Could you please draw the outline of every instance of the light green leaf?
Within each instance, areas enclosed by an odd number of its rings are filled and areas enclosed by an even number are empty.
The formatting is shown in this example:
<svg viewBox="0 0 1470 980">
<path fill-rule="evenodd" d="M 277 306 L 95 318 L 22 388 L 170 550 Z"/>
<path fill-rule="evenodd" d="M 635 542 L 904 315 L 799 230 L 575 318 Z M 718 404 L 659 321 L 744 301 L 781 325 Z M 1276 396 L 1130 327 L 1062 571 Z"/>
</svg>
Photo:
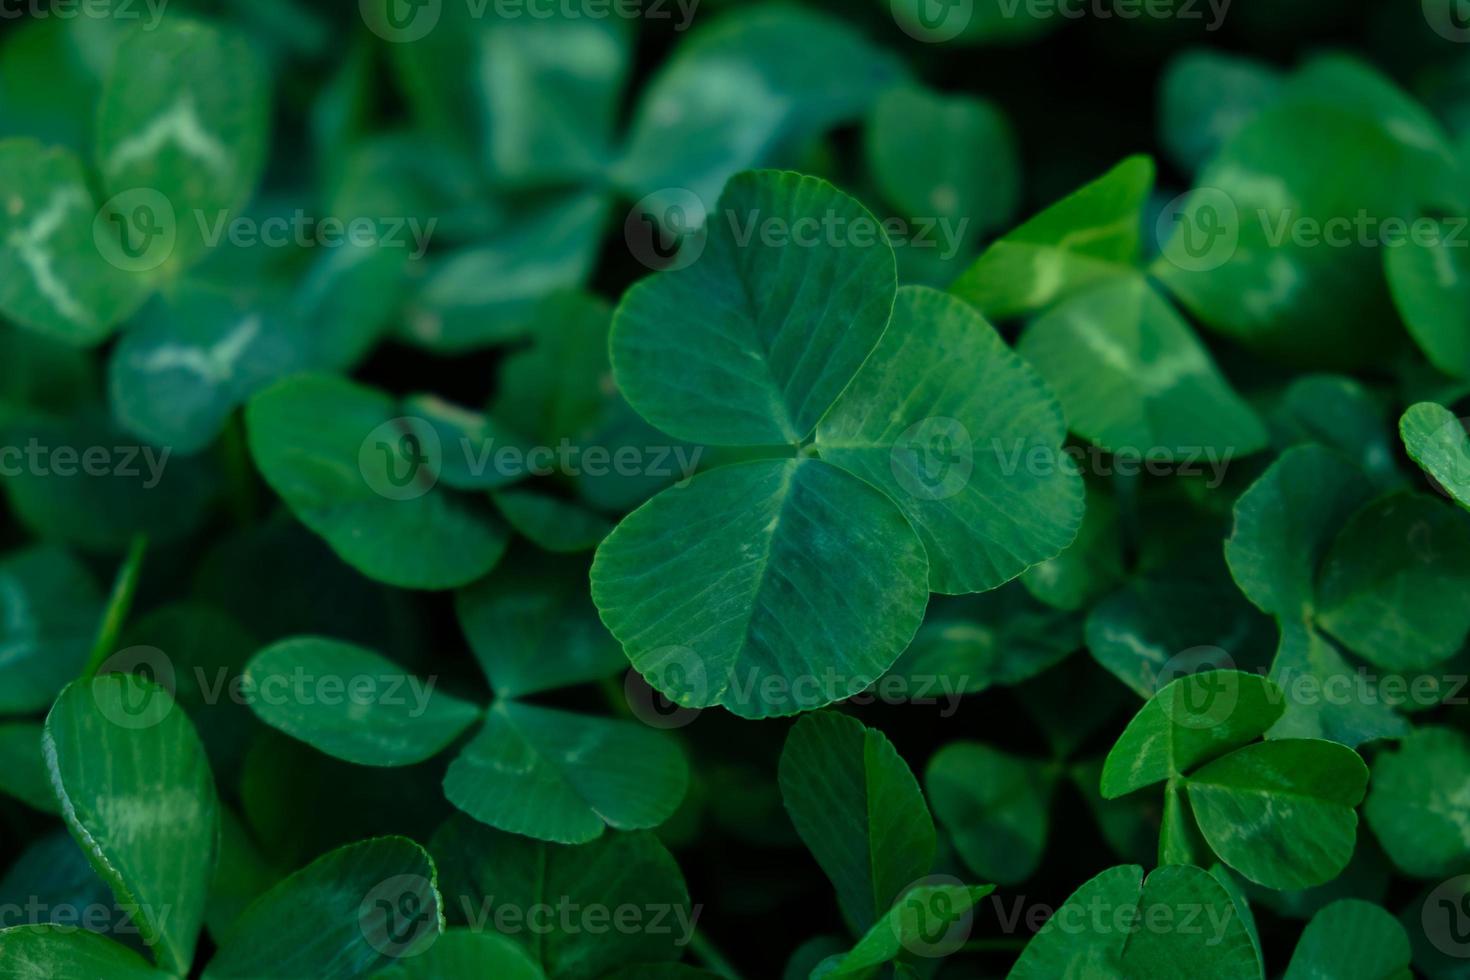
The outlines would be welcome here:
<svg viewBox="0 0 1470 980">
<path fill-rule="evenodd" d="M 1006 346 L 994 328 L 966 304 L 925 286 L 900 289 L 891 324 L 861 371 L 817 429 L 816 449 L 821 457 L 886 492 L 913 525 L 929 554 L 929 589 L 950 594 L 988 591 L 1018 576 L 1030 566 L 1055 556 L 1074 540 L 1085 508 L 1085 487 L 1071 461 L 1060 452 L 1066 433 L 1058 404 L 1038 374 Z"/>
<path fill-rule="evenodd" d="M 450 819 L 434 837 L 431 848 L 444 872 L 444 889 L 450 913 L 476 931 L 491 931 L 499 926 L 525 947 L 550 980 L 596 980 L 616 968 L 630 964 L 654 964 L 677 959 L 692 936 L 690 898 L 677 863 L 655 836 L 647 833 L 613 833 L 580 847 L 550 844 L 495 830 L 462 816 Z M 533 934 L 523 919 L 505 918 L 505 909 L 523 912 L 561 904 L 581 909 L 640 908 L 647 917 L 639 923 L 650 927 L 656 914 L 661 928 L 614 929 L 595 935 L 584 929 Z"/>
<path fill-rule="evenodd" d="M 1372 787 L 1364 808 L 1366 819 L 1396 868 L 1411 877 L 1434 878 L 1461 872 L 1470 858 L 1470 742 L 1463 733 L 1444 727 L 1426 727 L 1405 736 L 1397 748 L 1386 748 L 1374 760 Z"/>
<path fill-rule="evenodd" d="M 1005 116 L 991 103 L 966 95 L 947 95 L 911 86 L 891 89 L 876 102 L 867 125 L 866 152 L 878 186 L 887 201 L 905 218 L 951 221 L 951 230 L 970 242 L 994 228 L 1006 225 L 1014 216 L 1020 194 L 1020 167 L 1014 134 Z"/>
<path fill-rule="evenodd" d="M 1321 446 L 1302 446 L 1285 451 L 1236 502 L 1233 535 L 1225 542 L 1225 554 L 1233 577 L 1247 597 L 1258 607 L 1285 620 L 1300 620 L 1312 614 L 1317 569 L 1337 533 L 1371 497 L 1374 490 L 1363 475 L 1344 457 Z"/>
<path fill-rule="evenodd" d="M 1103 797 L 1112 799 L 1186 772 L 1196 766 L 1259 738 L 1283 714 L 1283 694 L 1274 684 L 1258 676 L 1237 671 L 1218 670 L 1184 676 L 1161 688 L 1127 724 L 1106 758 L 1101 783 Z"/>
<path fill-rule="evenodd" d="M 1246 746 L 1205 765 L 1185 778 L 1185 787 L 1203 838 L 1225 863 L 1258 884 L 1277 889 L 1298 889 L 1322 884 L 1339 875 L 1353 855 L 1357 821 L 1354 809 L 1363 798 L 1369 770 L 1353 750 L 1332 741 L 1283 739 Z"/>
<path fill-rule="evenodd" d="M 1380 907 L 1360 900 L 1344 899 L 1327 906 L 1315 915 L 1302 933 L 1283 980 L 1411 980 L 1413 975 L 1409 968 L 1411 953 L 1408 936 L 1400 923 Z"/>
<path fill-rule="evenodd" d="M 1154 184 L 1155 167 L 1151 158 L 1135 155 L 1000 238 L 951 286 L 951 291 L 979 308 L 989 318 L 1004 319 L 1041 309 L 1085 287 L 1116 276 L 1131 275 L 1139 256 L 1143 207 Z"/>
<path fill-rule="evenodd" d="M 364 766 L 392 767 L 421 762 L 441 752 L 481 716 L 480 707 L 435 690 L 435 679 L 425 681 L 375 653 L 354 645 L 320 637 L 301 637 L 280 641 L 256 653 L 244 669 L 244 680 L 253 694 L 249 705 L 262 721 L 332 756 Z"/>
<path fill-rule="evenodd" d="M 768 445 L 802 443 L 849 383 L 882 335 L 893 309 L 897 273 L 893 251 L 876 218 L 855 200 L 819 178 L 772 171 L 742 173 L 730 181 L 709 220 L 705 251 L 693 264 L 645 279 L 628 290 L 616 312 L 611 332 L 612 362 L 619 389 L 638 412 L 659 429 L 692 442 L 720 445 Z M 813 215 L 823 215 L 823 227 L 841 228 L 840 238 L 824 232 L 808 242 Z"/>
<path fill-rule="evenodd" d="M 831 126 L 861 118 L 881 93 L 902 80 L 905 69 L 894 55 L 875 46 L 845 20 L 793 5 L 765 3 L 736 8 L 707 26 L 700 25 L 674 52 L 640 95 L 623 156 L 614 168 L 613 179 L 635 198 L 679 187 L 708 204 L 732 175 L 747 168 L 783 162 L 771 159 L 782 149 L 815 136 Z"/>
<path fill-rule="evenodd" d="M 393 401 L 380 393 L 341 379 L 317 375 L 298 375 L 281 381 L 252 397 L 246 412 L 250 450 L 262 475 L 303 523 L 325 539 L 341 558 L 368 576 L 402 588 L 445 589 L 467 584 L 488 572 L 500 558 L 506 543 L 506 531 L 484 507 L 435 487 L 443 446 L 437 455 L 427 433 L 402 420 L 395 424 Z"/>
<path fill-rule="evenodd" d="M 4 961 L 7 980 L 59 980 L 63 978 L 105 978 L 109 980 L 168 980 L 176 974 L 153 968 L 136 953 L 110 939 L 75 927 L 46 924 L 31 924 L 0 930 L 0 961 Z"/>
<path fill-rule="evenodd" d="M 1348 662 L 1331 641 L 1308 624 L 1283 623 L 1280 642 L 1269 676 L 1286 694 L 1286 712 L 1269 733 L 1270 738 L 1325 738 L 1352 747 L 1375 739 L 1399 737 L 1408 731 L 1409 725 L 1379 693 L 1379 678 Z"/>
<path fill-rule="evenodd" d="M 1470 636 L 1470 604 L 1463 601 L 1470 587 L 1470 514 L 1425 495 L 1401 493 L 1377 500 L 1357 513 L 1338 536 L 1323 561 L 1318 586 L 1318 622 L 1328 633 L 1378 667 L 1398 671 L 1428 669 L 1454 655 Z"/>
<path fill-rule="evenodd" d="M 1147 458 L 1196 459 L 1205 454 L 1228 459 L 1249 454 L 1266 446 L 1267 432 L 1254 411 L 1235 393 L 1183 319 L 1143 276 L 1136 276 L 1109 281 L 1077 293 L 1028 325 L 1018 344 L 1018 352 L 1035 366 L 1060 400 L 1070 430 L 1115 453 L 1129 453 Z"/>
<path fill-rule="evenodd" d="M 238 920 L 204 973 L 204 980 L 253 980 L 266 976 L 314 977 L 323 980 L 346 980 L 365 976 L 388 961 L 434 942 L 444 930 L 444 913 L 435 864 L 423 847 L 404 837 L 381 837 L 336 848 L 278 883 L 251 905 Z"/>
<path fill-rule="evenodd" d="M 61 693 L 46 720 L 43 744 L 47 767 L 67 827 L 82 845 L 92 866 L 112 889 L 120 905 L 134 905 L 141 934 L 163 969 L 186 975 L 193 960 L 215 857 L 218 832 L 218 802 L 204 749 L 187 718 L 164 689 L 131 675 L 107 674 L 72 683 Z"/>
<path fill-rule="evenodd" d="M 1007 980 L 1055 980 L 1062 977 L 1095 980 L 1170 980 L 1182 976 L 1220 980 L 1262 980 L 1263 970 L 1246 925 L 1226 888 L 1198 867 L 1177 865 L 1160 868 L 1145 878 L 1139 866 L 1119 866 L 1103 872 L 1077 889 L 1032 939 L 1009 974 Z"/>
<path fill-rule="evenodd" d="M 600 545 L 591 570 L 592 595 L 606 625 L 622 644 L 633 666 L 656 688 L 684 707 L 722 705 L 745 718 L 792 714 L 857 694 L 885 672 L 914 637 L 928 597 L 928 568 L 922 545 L 902 513 L 885 495 L 826 462 L 810 459 L 760 461 L 718 468 L 659 495 L 625 519 Z"/>
<path fill-rule="evenodd" d="M 864 933 L 876 925 L 906 888 L 930 872 L 934 859 L 937 836 L 918 784 L 907 765 L 882 733 L 834 711 L 804 716 L 791 730 L 781 756 L 779 775 L 782 799 L 800 836 L 835 887 L 841 909 L 857 932 Z"/>
<path fill-rule="evenodd" d="M 123 429 L 183 456 L 200 451 L 214 440 L 234 410 L 256 390 L 308 363 L 307 337 L 296 325 L 271 311 L 244 305 L 222 292 L 203 287 L 185 285 L 147 306 L 113 351 L 109 366 L 109 390 L 113 416 Z"/>
<path fill-rule="evenodd" d="M 512 940 L 498 934 L 461 928 L 448 930 L 436 939 L 427 949 L 372 975 L 373 980 L 478 980 L 492 977 L 496 980 L 544 980 L 544 974 L 528 952 Z"/>
<path fill-rule="evenodd" d="M 1171 61 L 1161 80 L 1160 115 L 1160 138 L 1175 163 L 1187 173 L 1193 173 L 1206 164 L 1251 118 L 1278 98 L 1282 85 L 1280 74 L 1262 63 L 1212 49 L 1200 48 L 1185 51 Z"/>
<path fill-rule="evenodd" d="M 248 202 L 266 158 L 270 106 L 266 70 L 245 38 L 196 21 L 168 17 L 152 29 L 133 32 L 121 43 L 98 107 L 95 156 L 107 190 L 119 206 L 118 216 L 126 225 L 123 244 L 149 252 L 155 228 L 168 237 L 170 225 L 176 230 L 171 260 L 183 265 L 211 244 L 207 229 Z"/>
<path fill-rule="evenodd" d="M 1452 412 L 1438 404 L 1427 402 L 1410 406 L 1400 421 L 1400 434 L 1409 455 L 1439 488 L 1464 508 L 1470 509 L 1470 437 L 1465 426 Z"/>
<path fill-rule="evenodd" d="M 526 557 L 455 594 L 455 607 L 459 623 L 497 697 L 510 699 L 600 680 L 627 669 L 627 661 L 615 640 L 599 621 L 586 592 L 585 566 L 563 560 Z"/>
<path fill-rule="evenodd" d="M 511 527 L 541 548 L 554 553 L 575 553 L 593 550 L 611 531 L 613 526 L 611 521 L 590 509 L 545 493 L 524 489 L 508 489 L 492 493 L 492 499 Z"/>
<path fill-rule="evenodd" d="M 452 803 L 480 821 L 503 830 L 557 843 L 583 843 L 601 836 L 606 828 L 632 830 L 656 827 L 674 814 L 689 785 L 687 764 L 680 746 L 668 735 L 632 721 L 606 719 L 501 700 L 490 708 L 484 727 L 451 764 L 444 778 L 444 792 Z"/>
<path fill-rule="evenodd" d="M 145 283 L 105 260 L 94 239 L 94 226 L 104 221 L 92 196 L 80 162 L 67 150 L 44 148 L 32 139 L 0 140 L 0 183 L 6 187 L 6 206 L 0 210 L 0 311 L 17 323 L 70 345 L 95 345 L 107 337 L 118 321 L 137 307 L 149 289 Z"/>
<path fill-rule="evenodd" d="M 977 742 L 964 741 L 947 744 L 932 757 L 925 771 L 925 785 L 939 824 L 947 831 L 966 866 L 981 878 L 992 879 L 1003 885 L 1017 884 L 1028 879 L 1040 863 L 1047 840 L 1050 807 L 1057 773 L 1037 760 L 1016 757 Z"/>
<path fill-rule="evenodd" d="M 1090 485 L 1087 489 L 1085 514 L 1074 541 L 1056 557 L 1032 566 L 1023 573 L 1020 580 L 1028 592 L 1038 600 L 1059 610 L 1080 611 L 1091 606 L 1114 586 L 1123 575 L 1123 540 L 1115 497 Z"/>
<path fill-rule="evenodd" d="M 838 958 L 825 962 L 812 972 L 812 979 L 849 976 L 870 977 L 876 968 L 908 952 L 929 958 L 937 958 L 960 950 L 967 935 L 974 905 L 995 890 L 993 885 L 975 886 L 941 884 L 923 885 L 907 890 L 861 938 L 852 949 Z"/>
<path fill-rule="evenodd" d="M 102 598 L 87 568 L 61 548 L 45 545 L 7 554 L 0 561 L 0 715 L 26 713 L 46 709 L 62 686 L 79 675 L 87 663 L 102 608 Z"/>
</svg>

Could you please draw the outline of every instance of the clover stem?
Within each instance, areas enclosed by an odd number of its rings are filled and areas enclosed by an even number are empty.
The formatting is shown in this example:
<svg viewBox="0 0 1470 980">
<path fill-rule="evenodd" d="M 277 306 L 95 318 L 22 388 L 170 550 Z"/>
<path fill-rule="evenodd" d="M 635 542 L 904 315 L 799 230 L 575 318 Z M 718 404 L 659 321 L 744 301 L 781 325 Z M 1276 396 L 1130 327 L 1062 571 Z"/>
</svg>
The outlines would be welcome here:
<svg viewBox="0 0 1470 980">
<path fill-rule="evenodd" d="M 90 679 L 113 651 L 132 605 L 148 543 L 146 535 L 137 535 L 133 539 L 128 553 L 119 569 L 86 667 L 81 677 Z"/>
<path fill-rule="evenodd" d="M 700 960 L 713 972 L 730 980 L 741 980 L 741 976 L 721 951 L 699 932 L 695 931 L 691 935 L 689 944 L 696 957 Z"/>
</svg>

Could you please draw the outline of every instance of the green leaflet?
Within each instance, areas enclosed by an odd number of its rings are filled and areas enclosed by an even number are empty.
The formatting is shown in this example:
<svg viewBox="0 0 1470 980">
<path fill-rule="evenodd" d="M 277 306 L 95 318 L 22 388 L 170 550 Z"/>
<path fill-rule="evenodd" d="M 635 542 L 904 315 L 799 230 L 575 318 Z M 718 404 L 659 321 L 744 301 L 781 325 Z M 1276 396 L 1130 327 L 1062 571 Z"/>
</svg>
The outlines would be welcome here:
<svg viewBox="0 0 1470 980">
<path fill-rule="evenodd" d="M 108 261 L 93 242 L 97 229 L 105 220 L 89 190 L 81 164 L 68 150 L 44 149 L 39 143 L 26 139 L 0 140 L 0 177 L 7 189 L 10 204 L 0 212 L 0 311 L 19 324 L 71 345 L 94 345 L 105 339 L 119 320 L 136 308 L 148 291 L 147 285 Z"/>
<path fill-rule="evenodd" d="M 1400 421 L 1399 430 L 1408 454 L 1424 471 L 1440 490 L 1463 507 L 1470 509 L 1470 438 L 1462 422 L 1447 409 L 1435 403 L 1420 403 L 1410 407 Z"/>
<path fill-rule="evenodd" d="M 254 654 L 242 676 L 254 693 L 250 705 L 262 721 L 333 756 L 364 766 L 399 766 L 423 761 L 444 749 L 482 716 L 479 707 L 436 690 L 433 681 L 424 682 L 391 662 L 363 648 L 323 638 L 304 637 L 279 642 Z"/>
<path fill-rule="evenodd" d="M 591 572 L 592 596 L 608 629 L 621 641 L 632 665 L 656 688 L 685 707 L 724 706 L 745 718 L 792 714 L 855 694 L 883 674 L 913 638 L 928 597 L 928 565 L 921 543 L 901 511 L 884 495 L 825 461 L 800 459 L 739 464 L 708 471 L 683 488 L 669 489 L 626 518 L 599 547 Z"/>
<path fill-rule="evenodd" d="M 588 508 L 549 495 L 528 490 L 509 489 L 495 492 L 492 498 L 501 514 L 514 529 L 540 547 L 553 553 L 575 553 L 593 550 L 612 529 L 612 522 Z"/>
<path fill-rule="evenodd" d="M 225 294 L 209 289 L 185 286 L 146 307 L 115 349 L 109 367 L 109 390 L 114 419 L 129 432 L 183 455 L 200 451 L 216 438 L 235 408 L 244 403 L 254 391 L 307 363 L 306 336 L 296 324 L 270 311 L 245 306 Z"/>
<path fill-rule="evenodd" d="M 1186 975 L 1217 980 L 1260 980 L 1264 972 L 1247 928 L 1226 888 L 1202 869 L 1183 865 L 1160 868 L 1145 877 L 1140 866 L 1119 866 L 1103 872 L 1077 889 L 1027 946 L 1008 975 L 1008 980 L 1053 980 L 1058 977 L 1086 977 L 1101 980 L 1162 980 Z"/>
<path fill-rule="evenodd" d="M 1281 691 L 1264 678 L 1242 672 L 1217 670 L 1180 677 L 1157 692 L 1130 721 L 1110 751 L 1102 775 L 1102 796 L 1112 799 L 1186 772 L 1195 766 L 1251 742 L 1271 728 L 1283 711 Z"/>
<path fill-rule="evenodd" d="M 1343 223 L 1361 212 L 1383 218 L 1404 213 L 1400 183 L 1382 177 L 1395 171 L 1398 151 L 1390 137 L 1373 121 L 1324 106 L 1286 103 L 1267 108 L 1240 129 L 1199 176 L 1196 189 L 1166 210 L 1162 254 L 1150 269 L 1190 312 L 1211 327 L 1267 355 L 1321 367 L 1371 364 L 1388 346 L 1392 311 L 1375 247 Z M 1340 162 L 1330 182 L 1319 178 L 1329 161 Z"/>
<path fill-rule="evenodd" d="M 341 558 L 371 577 L 402 588 L 445 589 L 464 585 L 484 575 L 499 560 L 506 542 L 505 530 L 485 508 L 435 485 L 445 449 L 425 426 L 401 418 L 395 421 L 392 402 L 380 393 L 344 380 L 318 375 L 298 375 L 279 382 L 254 396 L 247 407 L 246 417 L 251 453 L 267 482 L 280 494 L 297 518 L 326 540 Z"/>
<path fill-rule="evenodd" d="M 1160 138 L 1175 163 L 1192 174 L 1203 166 L 1255 115 L 1278 97 L 1282 85 L 1279 74 L 1261 62 L 1205 48 L 1186 50 L 1172 60 L 1161 81 L 1160 112 Z"/>
<path fill-rule="evenodd" d="M 1254 882 L 1278 889 L 1298 889 L 1324 883 L 1340 874 L 1352 856 L 1357 820 L 1354 808 L 1362 800 L 1369 770 L 1353 750 L 1331 741 L 1283 739 L 1246 746 L 1207 764 L 1186 776 L 1185 785 L 1193 813 L 1206 842 L 1226 863 Z"/>
<path fill-rule="evenodd" d="M 877 344 L 892 311 L 896 281 L 894 254 L 876 219 L 862 205 L 819 178 L 770 171 L 741 174 L 730 181 L 710 217 L 704 254 L 691 265 L 644 280 L 625 293 L 612 326 L 612 361 L 619 388 L 640 415 L 659 428 L 685 440 L 721 445 L 796 444 L 807 438 Z M 841 239 L 810 229 L 816 215 L 830 215 Z"/>
<path fill-rule="evenodd" d="M 66 551 L 49 545 L 6 554 L 0 561 L 0 714 L 15 714 L 43 710 L 66 683 L 79 675 L 87 662 L 102 609 L 102 598 L 89 571 Z"/>
<path fill-rule="evenodd" d="M 1029 324 L 1018 345 L 1018 352 L 1036 367 L 1060 401 L 1070 429 L 1112 452 L 1176 459 L 1208 453 L 1228 459 L 1249 454 L 1264 447 L 1268 435 L 1255 412 L 1233 391 L 1177 311 L 1141 276 L 1107 282 L 1076 294 Z"/>
<path fill-rule="evenodd" d="M 1405 493 L 1380 499 L 1357 513 L 1337 537 L 1321 568 L 1318 587 L 1319 623 L 1325 630 L 1373 664 L 1388 670 L 1424 670 L 1454 655 L 1464 645 L 1470 630 L 1470 605 L 1462 601 L 1470 586 L 1470 515 L 1433 497 Z"/>
<path fill-rule="evenodd" d="M 176 974 L 153 968 L 139 955 L 104 937 L 72 927 L 63 927 L 47 924 L 37 924 L 12 927 L 0 931 L 0 954 L 6 965 L 7 976 L 15 980 L 54 980 L 61 977 L 97 976 L 115 980 L 167 980 Z"/>
<path fill-rule="evenodd" d="M 1442 372 L 1458 378 L 1470 377 L 1470 320 L 1465 312 L 1470 301 L 1470 275 L 1462 249 L 1456 246 L 1455 224 L 1439 220 L 1427 226 L 1428 232 L 1410 236 L 1399 248 L 1386 249 L 1384 257 L 1385 269 L 1394 301 L 1408 330 L 1433 365 Z"/>
<path fill-rule="evenodd" d="M 430 847 L 443 870 L 447 912 L 456 924 L 466 924 L 476 931 L 503 930 L 525 948 L 550 980 L 597 980 L 612 970 L 630 964 L 655 964 L 677 959 L 692 931 L 690 897 L 676 861 L 656 838 L 646 833 L 613 833 L 579 847 L 550 844 L 498 831 L 459 816 L 446 823 L 434 837 Z M 596 936 L 586 929 L 553 931 L 541 937 L 528 932 L 526 916 L 561 903 L 577 910 L 637 908 L 642 916 L 659 916 L 660 929 L 611 930 Z M 651 918 L 640 918 L 640 924 L 651 924 Z"/>
<path fill-rule="evenodd" d="M 1026 880 L 1039 865 L 1047 839 L 1050 807 L 1057 773 L 1036 760 L 1012 756 L 976 742 L 955 742 L 945 746 L 931 758 L 923 778 L 938 821 L 949 833 L 966 866 L 978 876 L 1006 886 Z"/>
<path fill-rule="evenodd" d="M 1034 311 L 1063 299 L 1082 288 L 1121 275 L 1130 275 L 1139 255 L 1143 206 L 1153 187 L 1155 168 L 1151 158 L 1137 156 L 1128 158 L 1108 172 L 996 240 L 953 284 L 950 290 L 994 319 L 1003 319 Z"/>
<path fill-rule="evenodd" d="M 45 721 L 44 748 L 47 768 L 67 826 L 85 849 L 89 861 L 112 889 L 120 904 L 134 905 L 141 933 L 161 967 L 181 975 L 188 972 L 194 953 L 216 850 L 218 821 L 216 791 L 204 751 L 193 728 L 165 690 L 131 675 L 107 674 L 74 683 L 61 693 Z"/>
<path fill-rule="evenodd" d="M 485 725 L 450 765 L 444 780 L 445 795 L 459 808 L 493 827 L 559 843 L 583 843 L 601 836 L 608 827 L 630 831 L 658 826 L 674 812 L 687 789 L 687 766 L 680 748 L 667 735 L 631 721 L 605 719 L 501 700 L 489 709 Z"/>
<path fill-rule="evenodd" d="M 804 716 L 791 731 L 781 755 L 780 772 L 781 796 L 799 834 L 835 887 L 841 908 L 856 932 L 863 933 L 875 927 L 907 888 L 929 873 L 934 860 L 936 842 L 933 824 L 917 783 L 905 762 L 881 733 L 843 715 L 830 712 Z"/>
<path fill-rule="evenodd" d="M 203 975 L 208 980 L 249 980 L 262 976 L 309 976 L 340 980 L 365 976 L 394 958 L 429 947 L 444 931 L 444 911 L 435 864 L 424 848 L 403 837 L 383 837 L 344 846 L 329 852 L 275 885 L 258 899 L 238 919 Z"/>
<path fill-rule="evenodd" d="M 152 30 L 134 32 L 119 46 L 114 70 L 105 81 L 97 117 L 96 164 L 112 201 L 122 255 L 129 260 L 140 250 L 152 268 L 169 259 L 183 265 L 211 244 L 207 231 L 220 217 L 243 206 L 254 189 L 266 156 L 269 95 L 264 70 L 247 40 L 199 22 L 169 18 Z M 171 255 L 153 262 L 155 234 L 171 244 Z"/>
<path fill-rule="evenodd" d="M 1327 906 L 1314 915 L 1301 936 L 1283 980 L 1410 980 L 1410 944 L 1403 926 L 1380 907 L 1360 900 L 1344 899 Z"/>
<path fill-rule="evenodd" d="M 1386 749 L 1375 758 L 1371 791 L 1364 808 L 1366 818 L 1396 868 L 1412 877 L 1433 878 L 1459 872 L 1470 854 L 1470 836 L 1465 829 L 1470 813 L 1470 776 L 1470 743 L 1462 733 L 1444 727 L 1425 727 L 1406 735 L 1397 748 Z"/>
<path fill-rule="evenodd" d="M 820 964 L 810 975 L 814 978 L 872 976 L 875 969 L 907 952 L 932 958 L 954 952 L 960 947 L 967 932 L 973 906 L 994 890 L 994 886 L 921 885 L 903 893 L 889 911 L 869 929 L 849 952 Z"/>
<path fill-rule="evenodd" d="M 889 90 L 874 105 L 867 130 L 866 152 L 883 197 L 908 218 L 935 217 L 955 222 L 953 230 L 970 240 L 1010 221 L 1018 205 L 1020 178 L 1015 138 L 1006 117 L 989 102 L 965 96 L 949 96 L 919 88 L 902 87 Z"/>
<path fill-rule="evenodd" d="M 667 215 L 658 194 L 679 187 L 709 205 L 732 173 L 771 162 L 771 157 L 792 143 L 814 136 L 834 125 L 863 117 L 878 96 L 904 78 L 905 67 L 887 51 L 875 46 L 845 22 L 795 5 L 765 3 L 734 9 L 708 26 L 700 25 L 674 53 L 639 97 L 622 156 L 614 167 L 612 178 L 634 198 L 653 194 L 650 211 L 662 221 Z M 860 64 L 861 72 L 846 70 Z"/>
<path fill-rule="evenodd" d="M 956 299 L 922 286 L 900 289 L 892 320 L 880 343 L 844 395 L 817 427 L 816 448 L 821 457 L 885 491 L 913 524 L 929 555 L 931 591 L 954 594 L 987 591 L 1012 579 L 1036 563 L 1056 555 L 1074 540 L 1085 506 L 1085 489 L 1071 461 L 1058 451 L 1065 434 L 1059 410 L 1043 380 L 1005 344 L 985 319 Z"/>
<path fill-rule="evenodd" d="M 450 929 L 436 939 L 428 949 L 373 975 L 373 980 L 451 980 L 455 978 L 494 977 L 500 980 L 543 980 L 544 975 L 533 959 L 513 940 L 496 934 L 463 929 Z"/>
</svg>

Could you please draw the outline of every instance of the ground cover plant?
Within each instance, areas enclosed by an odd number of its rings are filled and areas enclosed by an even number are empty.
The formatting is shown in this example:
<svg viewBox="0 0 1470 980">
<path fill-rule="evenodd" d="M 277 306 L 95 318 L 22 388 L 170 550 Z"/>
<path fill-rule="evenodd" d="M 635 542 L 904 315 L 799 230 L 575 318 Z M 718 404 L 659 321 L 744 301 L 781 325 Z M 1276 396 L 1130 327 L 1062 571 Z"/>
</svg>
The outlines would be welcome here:
<svg viewBox="0 0 1470 980">
<path fill-rule="evenodd" d="M 372 0 L 328 7 L 292 0 L 39 0 L 0 17 L 0 977 L 33 980 L 920 978 L 1470 979 L 1470 28 L 1456 0 L 1372 4 L 987 0 Z"/>
</svg>

